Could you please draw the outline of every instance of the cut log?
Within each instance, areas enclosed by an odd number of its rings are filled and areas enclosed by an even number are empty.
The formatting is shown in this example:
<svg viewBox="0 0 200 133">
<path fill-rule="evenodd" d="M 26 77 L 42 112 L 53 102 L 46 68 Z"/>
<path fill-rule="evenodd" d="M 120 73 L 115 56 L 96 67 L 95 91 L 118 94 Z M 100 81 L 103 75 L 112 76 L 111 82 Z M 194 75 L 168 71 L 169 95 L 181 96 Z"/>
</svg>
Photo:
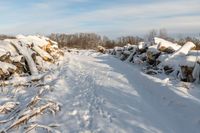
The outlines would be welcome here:
<svg viewBox="0 0 200 133">
<path fill-rule="evenodd" d="M 11 63 L 17 67 L 17 68 L 15 72 L 19 74 L 26 73 L 29 71 L 26 69 L 25 59 L 23 55 L 18 55 L 20 56 L 10 57 L 10 60 L 13 62 Z"/>
<path fill-rule="evenodd" d="M 131 62 L 133 59 L 136 52 L 132 52 L 128 57 L 126 60 L 126 62 Z"/>
<path fill-rule="evenodd" d="M 38 74 L 38 71 L 34 62 L 32 58 L 30 53 L 32 53 L 31 49 L 25 46 L 25 44 L 23 44 L 17 40 L 11 40 L 12 45 L 15 47 L 16 47 L 16 48 L 19 52 L 19 54 L 23 55 L 26 60 L 27 64 L 28 64 L 28 68 L 29 68 L 31 74 L 34 75 Z"/>
<path fill-rule="evenodd" d="M 148 48 L 151 44 L 147 42 L 140 42 L 138 45 L 138 49 L 139 53 L 143 53 L 147 51 Z"/>
<path fill-rule="evenodd" d="M 3 130 L 3 132 L 7 132 L 14 128 L 18 127 L 22 124 L 25 123 L 35 116 L 36 116 L 42 113 L 46 110 L 49 109 L 55 111 L 55 112 L 59 110 L 56 109 L 59 108 L 57 104 L 55 103 L 47 103 L 46 105 L 42 105 L 42 106 L 29 111 L 27 114 L 23 114 L 18 118 L 20 119 L 18 119 L 11 125 L 7 128 Z"/>
<path fill-rule="evenodd" d="M 38 36 L 32 36 L 28 35 L 30 36 L 17 35 L 16 38 L 23 43 L 26 44 L 30 45 L 33 44 L 37 46 L 42 47 L 49 44 L 49 40 L 48 42 L 45 38 L 41 38 Z"/>
<path fill-rule="evenodd" d="M 7 102 L 2 105 L 0 105 L 0 113 L 7 114 L 7 113 L 12 111 L 18 104 L 19 106 L 19 103 L 15 102 Z"/>
<path fill-rule="evenodd" d="M 193 70 L 197 60 L 197 56 L 179 56 L 176 58 L 171 59 L 173 60 L 168 60 L 167 64 L 166 62 L 162 63 L 162 66 L 164 63 L 164 70 L 166 74 L 168 74 L 174 71 L 174 72 L 178 72 L 178 76 L 182 81 L 189 82 L 193 82 L 195 78 L 195 76 L 193 76 L 194 72 Z"/>
<path fill-rule="evenodd" d="M 130 51 L 126 50 L 127 51 L 123 51 L 123 53 L 121 55 L 120 59 L 123 61 L 127 59 L 131 53 Z"/>
<path fill-rule="evenodd" d="M 191 42 L 188 42 L 186 43 L 177 51 L 173 54 L 172 54 L 171 58 L 173 58 L 177 56 L 186 56 L 189 52 L 191 50 L 195 48 L 197 46 L 195 44 Z"/>
<path fill-rule="evenodd" d="M 185 66 L 180 66 L 180 75 L 178 77 L 182 80 L 180 81 L 189 82 L 193 82 L 194 80 L 193 76 L 192 75 L 193 70 L 194 68 L 193 67 Z"/>
<path fill-rule="evenodd" d="M 29 83 L 38 81 L 42 79 L 47 75 L 45 74 L 39 74 L 39 75 L 24 77 L 15 77 L 9 80 L 5 81 L 0 81 L 0 86 L 4 86 L 11 85 L 15 86 L 26 85 Z"/>
<path fill-rule="evenodd" d="M 10 60 L 11 54 L 12 53 L 8 52 L 4 54 L 5 55 L 0 56 L 0 61 L 8 63 L 12 63 L 11 58 Z"/>
<path fill-rule="evenodd" d="M 47 61 L 52 62 L 54 61 L 53 57 L 50 55 L 45 51 L 36 45 L 32 44 L 31 43 L 31 48 L 40 55 L 43 59 L 43 60 Z"/>
<path fill-rule="evenodd" d="M 177 69 L 177 67 L 181 66 L 179 65 L 186 66 L 191 65 L 191 61 L 193 64 L 193 61 L 197 58 L 193 56 L 194 57 L 190 56 L 186 57 L 186 56 L 191 49 L 195 48 L 195 44 L 191 42 L 188 42 L 177 51 L 164 60 L 161 64 L 161 65 L 171 67 L 175 69 Z M 184 63 L 188 63 L 187 65 L 183 65 L 181 64 L 186 64 Z M 194 64 L 193 65 L 194 67 Z"/>
<path fill-rule="evenodd" d="M 8 78 L 8 76 L 9 78 L 11 74 L 12 75 L 15 71 L 17 68 L 17 67 L 12 64 L 7 63 L 5 62 L 1 62 L 0 60 L 0 80 L 4 79 L 2 80 L 4 80 Z"/>
<path fill-rule="evenodd" d="M 53 52 L 54 50 L 51 44 L 50 43 L 48 44 L 43 46 L 42 48 L 43 50 L 48 52 L 49 53 Z"/>
<path fill-rule="evenodd" d="M 120 58 L 123 51 L 123 47 L 115 47 L 114 50 L 114 55 L 116 55 L 116 57 Z"/>
<path fill-rule="evenodd" d="M 11 42 L 7 41 L 11 39 L 7 39 L 3 41 L 0 40 L 0 56 L 7 54 L 5 53 L 10 53 L 11 56 L 17 56 L 18 54 L 17 49 L 16 51 L 15 47 L 11 46 L 13 45 L 9 43 Z"/>
<path fill-rule="evenodd" d="M 160 56 L 161 52 L 157 49 L 157 45 L 152 45 L 154 46 L 150 46 L 147 51 L 146 54 L 147 58 L 147 62 L 151 65 L 156 64 L 156 59 Z"/>
<path fill-rule="evenodd" d="M 127 50 L 131 52 L 130 53 L 125 61 L 126 62 L 131 62 L 133 60 L 134 56 L 136 53 L 138 49 L 137 46 L 133 45 L 132 46 L 132 47 Z"/>
<path fill-rule="evenodd" d="M 196 61 L 198 62 L 196 63 L 194 69 L 192 73 L 193 78 L 194 78 L 196 83 L 200 82 L 200 61 Z"/>
<path fill-rule="evenodd" d="M 105 54 L 106 50 L 107 49 L 102 46 L 98 46 L 97 48 L 97 52 L 99 52 Z"/>
<path fill-rule="evenodd" d="M 181 46 L 175 43 L 170 42 L 166 40 L 156 37 L 155 36 L 154 41 L 156 45 L 157 43 L 158 47 L 157 49 L 162 52 L 171 53 L 175 52 L 176 51 L 181 48 Z"/>
</svg>

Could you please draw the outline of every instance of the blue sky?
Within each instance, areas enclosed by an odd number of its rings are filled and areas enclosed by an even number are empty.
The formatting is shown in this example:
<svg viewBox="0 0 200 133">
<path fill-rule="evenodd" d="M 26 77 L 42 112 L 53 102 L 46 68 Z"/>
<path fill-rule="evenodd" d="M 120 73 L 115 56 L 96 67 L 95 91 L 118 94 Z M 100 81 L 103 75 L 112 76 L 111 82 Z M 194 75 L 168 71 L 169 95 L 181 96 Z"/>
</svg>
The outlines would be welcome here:
<svg viewBox="0 0 200 133">
<path fill-rule="evenodd" d="M 0 0 L 0 33 L 9 34 L 48 34 L 53 32 L 60 33 L 92 32 L 94 32 L 111 37 L 115 37 L 123 35 L 143 35 L 152 29 L 166 28 L 170 34 L 176 34 L 181 33 L 185 34 L 200 33 L 200 0 L 31 0 Z"/>
</svg>

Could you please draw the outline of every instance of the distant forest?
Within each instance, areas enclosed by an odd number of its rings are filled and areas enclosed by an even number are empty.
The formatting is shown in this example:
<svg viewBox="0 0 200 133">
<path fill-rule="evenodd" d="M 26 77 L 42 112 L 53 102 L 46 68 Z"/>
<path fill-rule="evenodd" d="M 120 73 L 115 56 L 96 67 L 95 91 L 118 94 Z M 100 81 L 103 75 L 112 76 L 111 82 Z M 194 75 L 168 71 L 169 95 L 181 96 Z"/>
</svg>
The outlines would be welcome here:
<svg viewBox="0 0 200 133">
<path fill-rule="evenodd" d="M 94 49 L 99 45 L 100 45 L 106 48 L 112 48 L 116 46 L 123 46 L 129 43 L 129 44 L 136 45 L 140 42 L 143 41 L 153 41 L 151 40 L 155 37 L 159 37 L 167 40 L 173 42 L 175 42 L 181 45 L 185 44 L 188 41 L 190 41 L 197 45 L 197 47 L 196 49 L 200 50 L 200 39 L 193 37 L 184 37 L 177 40 L 172 37 L 168 35 L 167 31 L 165 29 L 162 29 L 158 30 L 152 30 L 143 37 L 133 36 L 123 36 L 118 38 L 114 40 L 106 36 L 101 36 L 97 34 L 93 33 L 85 33 L 67 34 L 57 34 L 53 33 L 49 36 L 50 38 L 51 39 L 58 42 L 59 43 L 59 47 L 65 47 L 83 49 Z"/>
<path fill-rule="evenodd" d="M 51 39 L 57 42 L 58 42 L 60 48 L 64 47 L 82 49 L 93 49 L 97 48 L 98 45 L 100 45 L 106 48 L 112 48 L 116 46 L 123 46 L 129 43 L 129 44 L 136 45 L 140 42 L 143 41 L 153 41 L 151 40 L 155 37 L 159 37 L 165 39 L 169 41 L 178 43 L 178 44 L 182 45 L 188 41 L 192 41 L 197 47 L 196 49 L 200 50 L 200 40 L 199 38 L 191 37 L 184 37 L 177 40 L 167 34 L 167 32 L 165 29 L 161 29 L 159 30 L 152 30 L 143 37 L 133 36 L 123 36 L 118 38 L 114 40 L 106 36 L 101 36 L 95 33 L 85 33 L 67 34 L 53 33 L 48 36 Z M 15 38 L 14 36 L 2 35 L 0 35 L 0 40 L 6 39 L 9 38 Z"/>
</svg>

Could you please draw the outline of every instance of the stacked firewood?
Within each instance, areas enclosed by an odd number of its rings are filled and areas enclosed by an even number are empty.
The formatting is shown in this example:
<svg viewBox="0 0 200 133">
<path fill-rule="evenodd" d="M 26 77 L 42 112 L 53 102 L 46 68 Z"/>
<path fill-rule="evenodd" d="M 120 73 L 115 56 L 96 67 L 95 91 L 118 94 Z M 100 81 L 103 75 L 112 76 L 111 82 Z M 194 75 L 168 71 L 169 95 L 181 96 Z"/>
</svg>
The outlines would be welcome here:
<svg viewBox="0 0 200 133">
<path fill-rule="evenodd" d="M 16 36 L 16 39 L 7 39 L 0 41 L 0 80 L 7 80 L 12 78 L 17 75 L 22 77 L 29 75 L 36 75 L 40 73 L 40 71 L 42 71 L 48 69 L 48 64 L 52 64 L 56 62 L 59 58 L 63 56 L 65 54 L 58 47 L 57 43 L 53 41 L 48 38 L 41 36 L 27 36 L 20 35 Z"/>
<path fill-rule="evenodd" d="M 183 46 L 168 41 L 160 38 L 155 37 L 153 41 L 151 42 L 141 42 L 137 45 L 131 45 L 129 44 L 123 47 L 116 47 L 113 49 L 108 50 L 108 54 L 109 53 L 115 56 L 123 61 L 129 62 L 137 64 L 142 64 L 146 67 L 144 67 L 144 71 L 148 74 L 156 74 L 164 72 L 163 73 L 176 75 L 180 80 L 188 82 L 192 82 L 196 81 L 199 82 L 200 76 L 200 51 L 196 50 L 195 49 L 196 45 L 194 43 L 190 42 L 185 43 Z"/>
</svg>

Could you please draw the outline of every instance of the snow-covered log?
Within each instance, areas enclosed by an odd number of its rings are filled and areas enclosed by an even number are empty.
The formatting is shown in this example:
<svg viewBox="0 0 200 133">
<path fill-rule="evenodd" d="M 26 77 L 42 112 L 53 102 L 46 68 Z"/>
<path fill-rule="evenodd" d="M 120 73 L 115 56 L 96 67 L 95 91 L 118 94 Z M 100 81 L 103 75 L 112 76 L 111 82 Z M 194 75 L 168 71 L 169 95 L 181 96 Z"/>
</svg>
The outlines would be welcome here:
<svg viewBox="0 0 200 133">
<path fill-rule="evenodd" d="M 196 63 L 194 69 L 192 73 L 192 75 L 195 80 L 195 82 L 198 82 L 196 83 L 200 82 L 200 61 L 196 61 L 198 62 Z"/>
<path fill-rule="evenodd" d="M 175 43 L 170 42 L 166 40 L 156 37 L 154 39 L 155 44 L 159 45 L 158 46 L 157 49 L 162 52 L 172 53 L 176 51 L 181 48 L 181 46 Z"/>
<path fill-rule="evenodd" d="M 41 80 L 42 79 L 47 75 L 45 74 L 37 74 L 39 75 L 35 75 L 26 77 L 27 76 L 23 77 L 13 77 L 12 79 L 4 81 L 0 81 L 0 86 L 5 86 L 9 85 L 18 86 L 22 85 L 23 86 L 27 85 L 32 82 Z"/>
<path fill-rule="evenodd" d="M 4 62 L 11 63 L 11 58 L 10 60 L 11 54 L 12 53 L 9 52 L 5 53 L 5 54 L 0 56 L 0 61 Z"/>
<path fill-rule="evenodd" d="M 184 45 L 177 51 L 171 55 L 162 62 L 162 65 L 172 67 L 176 67 L 180 65 L 180 63 L 184 63 L 185 59 L 184 61 L 185 58 L 187 60 L 186 56 L 191 49 L 195 48 L 195 44 L 191 42 L 188 42 Z M 192 57 L 190 56 L 189 58 L 191 59 Z M 188 63 L 190 63 L 189 61 Z"/>
<path fill-rule="evenodd" d="M 21 42 L 29 45 L 33 44 L 40 47 L 43 47 L 49 44 L 50 43 L 47 39 L 46 41 L 47 38 L 37 36 L 33 36 L 29 35 L 30 36 L 17 35 L 16 38 L 21 41 Z"/>
<path fill-rule="evenodd" d="M 131 53 L 132 52 L 125 50 L 127 51 L 123 51 L 121 55 L 120 59 L 123 61 L 127 59 Z"/>
<path fill-rule="evenodd" d="M 6 114 L 7 114 L 7 113 L 12 111 L 19 103 L 15 102 L 7 102 L 2 105 L 0 105 L 0 114 L 3 114 L 1 113 Z"/>
<path fill-rule="evenodd" d="M 42 49 L 50 54 L 53 52 L 56 52 L 54 51 L 58 50 L 58 46 L 54 44 L 53 46 L 50 42 L 49 44 L 45 45 L 42 47 L 41 46 Z"/>
<path fill-rule="evenodd" d="M 135 53 L 136 55 L 137 50 L 137 46 L 134 45 L 130 51 L 131 53 L 127 58 L 125 61 L 127 62 L 131 62 L 133 60 Z"/>
<path fill-rule="evenodd" d="M 17 52 L 15 48 L 16 47 L 11 46 L 13 45 L 9 43 L 11 42 L 5 40 L 5 41 L 0 40 L 0 56 L 7 54 L 5 53 L 10 53 L 11 56 L 15 56 L 19 54 Z"/>
<path fill-rule="evenodd" d="M 145 42 L 140 42 L 138 45 L 138 51 L 141 53 L 147 52 L 145 51 L 147 50 L 150 45 L 151 47 L 151 43 Z"/>
<path fill-rule="evenodd" d="M 26 61 L 28 65 L 28 69 L 29 69 L 31 74 L 34 75 L 38 74 L 38 69 L 37 71 L 36 65 L 33 60 L 32 56 L 33 55 L 29 53 L 32 53 L 31 49 L 26 46 L 26 45 L 22 43 L 17 40 L 13 40 L 15 39 L 9 41 L 11 42 L 13 46 L 15 46 L 19 53 L 19 54 L 23 55 L 26 60 Z"/>
<path fill-rule="evenodd" d="M 41 114 L 46 110 L 48 109 L 55 113 L 55 112 L 59 111 L 60 108 L 58 104 L 56 103 L 50 102 L 37 108 L 32 109 L 28 111 L 24 114 L 20 114 L 22 115 L 8 127 L 3 130 L 2 132 L 9 132 L 11 129 L 19 127 L 20 125 L 27 122 L 33 117 L 37 115 Z"/>
<path fill-rule="evenodd" d="M 39 54 L 43 59 L 43 60 L 53 62 L 54 59 L 53 58 L 50 54 L 49 56 L 49 53 L 48 53 L 39 47 L 39 46 L 32 44 L 31 46 L 33 50 Z"/>
<path fill-rule="evenodd" d="M 123 47 L 115 47 L 114 50 L 114 55 L 116 55 L 116 57 L 120 58 L 123 51 Z"/>
<path fill-rule="evenodd" d="M 146 53 L 147 57 L 147 62 L 152 65 L 153 64 L 157 63 L 156 62 L 156 60 L 159 56 L 161 52 L 157 49 L 157 45 L 152 45 L 154 46 L 150 46 L 147 51 Z"/>
<path fill-rule="evenodd" d="M 191 50 L 195 48 L 197 46 L 195 44 L 191 42 L 188 42 L 186 43 L 177 51 L 173 54 L 172 54 L 171 58 L 173 58 L 177 56 L 186 56 L 189 52 Z"/>
<path fill-rule="evenodd" d="M 193 82 L 194 80 L 192 73 L 193 71 L 193 67 L 185 66 L 180 66 L 180 69 L 178 77 L 180 78 L 180 80 L 187 82 Z"/>
<path fill-rule="evenodd" d="M 4 80 L 8 78 L 9 76 L 10 78 L 10 75 L 14 73 L 17 68 L 17 67 L 12 64 L 7 63 L 5 62 L 1 62 L 0 60 L 0 80 L 4 79 L 2 80 Z"/>
<path fill-rule="evenodd" d="M 106 52 L 106 48 L 105 48 L 102 46 L 97 46 L 97 52 L 104 53 Z"/>
<path fill-rule="evenodd" d="M 136 45 L 126 44 L 124 47 L 124 51 L 131 51 L 137 47 Z"/>
</svg>

